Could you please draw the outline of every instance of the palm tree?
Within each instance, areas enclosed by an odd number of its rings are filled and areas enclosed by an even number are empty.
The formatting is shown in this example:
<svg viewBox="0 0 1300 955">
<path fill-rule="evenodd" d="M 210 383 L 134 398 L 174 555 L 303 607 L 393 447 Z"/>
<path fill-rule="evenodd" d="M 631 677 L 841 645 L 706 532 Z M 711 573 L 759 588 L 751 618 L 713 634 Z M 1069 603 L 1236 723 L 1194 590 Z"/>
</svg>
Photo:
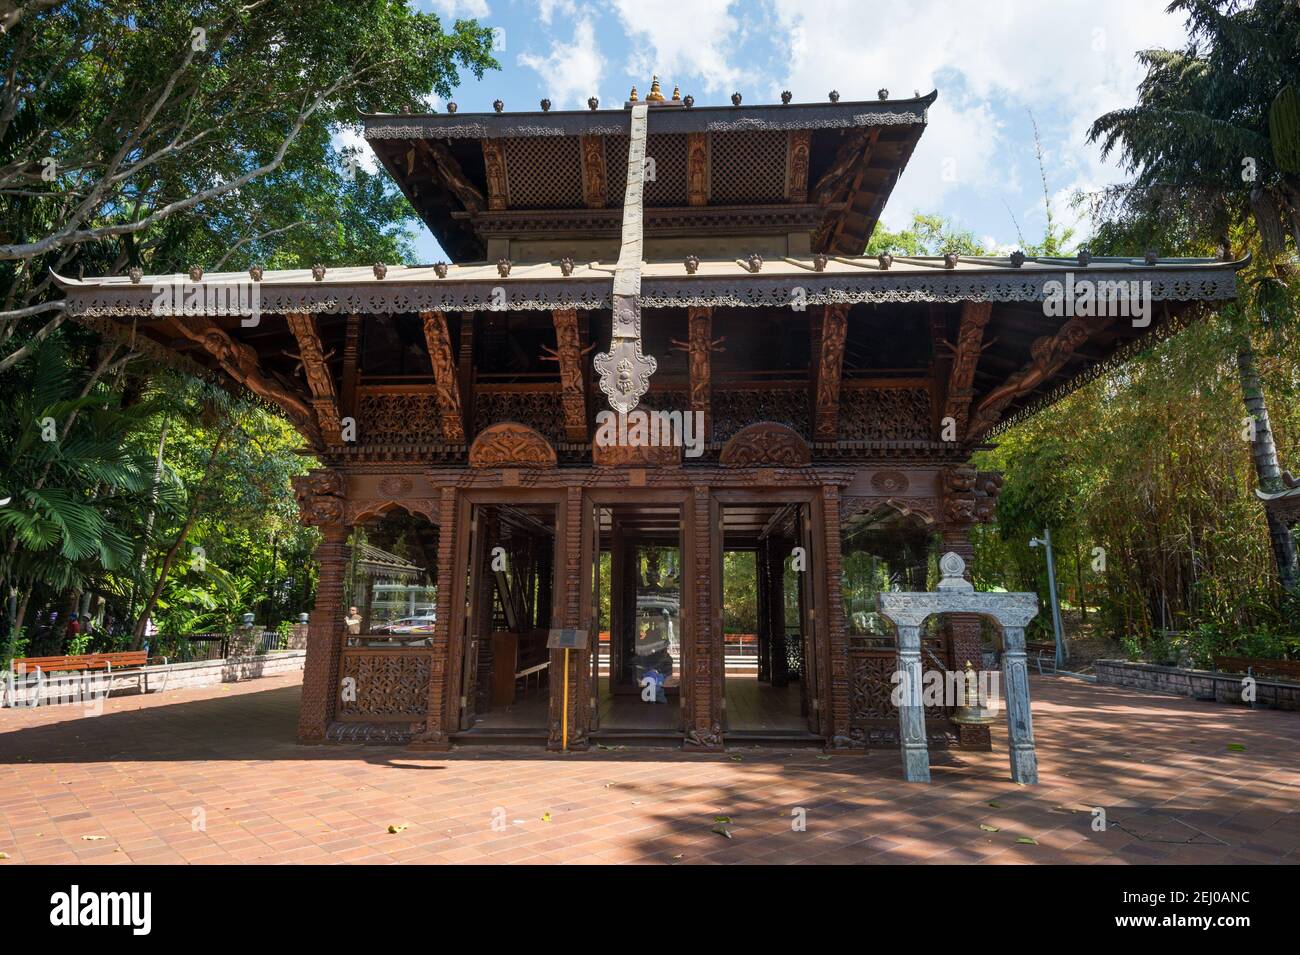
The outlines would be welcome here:
<svg viewBox="0 0 1300 955">
<path fill-rule="evenodd" d="M 1219 245 L 1227 256 L 1234 247 L 1256 254 L 1244 277 L 1248 292 L 1242 304 L 1222 312 L 1237 330 L 1237 365 L 1246 412 L 1254 423 L 1252 454 L 1259 487 L 1268 492 L 1282 489 L 1281 473 L 1251 335 L 1261 325 L 1290 316 L 1294 297 L 1294 250 L 1300 243 L 1300 11 L 1294 0 L 1173 0 L 1166 10 L 1187 16 L 1189 41 L 1184 50 L 1147 50 L 1138 55 L 1146 70 L 1136 107 L 1109 112 L 1093 122 L 1088 140 L 1101 143 L 1104 157 L 1117 148 L 1134 181 L 1110 193 L 1112 213 L 1187 224 L 1192 236 Z M 1281 588 L 1290 595 L 1300 593 L 1295 542 L 1286 526 L 1275 514 L 1265 511 Z"/>
</svg>

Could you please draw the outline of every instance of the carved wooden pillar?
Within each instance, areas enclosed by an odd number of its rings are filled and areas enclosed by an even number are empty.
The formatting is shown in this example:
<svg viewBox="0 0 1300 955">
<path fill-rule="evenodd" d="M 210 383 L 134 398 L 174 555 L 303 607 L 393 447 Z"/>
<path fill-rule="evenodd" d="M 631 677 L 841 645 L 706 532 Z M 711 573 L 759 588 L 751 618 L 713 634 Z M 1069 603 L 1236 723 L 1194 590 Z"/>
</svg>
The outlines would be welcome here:
<svg viewBox="0 0 1300 955">
<path fill-rule="evenodd" d="M 835 746 L 850 746 L 850 669 L 848 639 L 843 606 L 840 502 L 841 494 L 839 486 L 827 485 L 822 488 L 822 519 L 819 523 L 822 528 L 825 572 L 823 581 L 825 589 L 824 611 L 816 625 L 827 633 L 824 643 L 829 654 L 829 665 L 824 668 L 829 677 L 829 686 L 823 691 L 821 728 Z"/>
<path fill-rule="evenodd" d="M 781 538 L 771 537 L 768 541 L 767 586 L 767 597 L 770 661 L 769 670 L 772 687 L 784 687 L 788 685 L 788 654 L 785 619 L 784 562 L 789 549 L 787 542 Z"/>
<path fill-rule="evenodd" d="M 687 144 L 687 200 L 689 206 L 704 206 L 708 204 L 710 195 L 710 142 L 708 133 L 689 133 Z"/>
<path fill-rule="evenodd" d="M 453 592 L 457 575 L 454 558 L 456 542 L 457 520 L 456 491 L 451 487 L 443 487 L 440 492 L 439 508 L 436 613 L 432 643 L 432 655 L 424 731 L 415 740 L 421 747 L 436 750 L 450 750 L 450 735 L 456 727 L 448 725 L 450 699 L 456 695 L 448 682 L 455 669 L 450 663 Z"/>
<path fill-rule="evenodd" d="M 347 319 L 343 360 L 343 368 L 341 384 L 340 408 L 342 416 L 355 418 L 357 413 L 356 400 L 356 391 L 359 374 L 359 342 L 361 327 L 361 315 L 350 314 Z"/>
<path fill-rule="evenodd" d="M 930 773 L 924 708 L 922 704 L 922 679 L 920 626 L 899 624 L 897 628 L 898 640 L 898 668 L 903 677 L 899 710 L 900 736 L 905 779 L 910 782 L 930 782 Z"/>
<path fill-rule="evenodd" d="M 1033 784 L 1038 782 L 1038 776 L 1029 697 L 1024 628 L 1004 626 L 1002 659 L 1004 692 L 1006 701 L 1011 773 L 1012 779 L 1020 783 Z"/>
<path fill-rule="evenodd" d="M 594 135 L 585 135 L 580 137 L 580 144 L 582 159 L 582 182 L 584 203 L 587 208 L 604 208 L 607 200 L 607 186 L 605 144 L 604 136 Z"/>
<path fill-rule="evenodd" d="M 555 649 L 550 650 L 549 671 L 553 675 L 551 681 L 548 749 L 557 750 L 562 747 L 562 716 L 564 681 L 568 682 L 568 749 L 573 750 L 586 750 L 589 743 L 590 699 L 593 693 L 590 681 L 591 667 L 590 654 L 598 649 L 598 634 L 589 635 L 588 650 L 569 650 L 566 674 L 565 650 Z M 582 627 L 581 612 L 583 577 L 582 572 L 584 548 L 584 534 L 584 514 L 582 488 L 570 486 L 566 491 L 561 524 L 563 556 L 562 601 L 557 601 L 558 626 L 578 629 Z"/>
<path fill-rule="evenodd" d="M 298 736 L 301 743 L 323 742 L 334 715 L 339 692 L 338 677 L 344 628 L 343 623 L 343 594 L 345 574 L 351 550 L 347 543 L 349 528 L 341 523 L 321 524 L 322 540 L 315 552 L 319 573 L 316 598 L 310 617 L 300 708 Z"/>
<path fill-rule="evenodd" d="M 689 749 L 718 750 L 723 748 L 721 716 L 720 672 L 715 672 L 724 662 L 719 648 L 715 648 L 713 588 L 718 579 L 713 567 L 712 528 L 712 502 L 708 486 L 695 486 L 692 490 L 689 506 L 691 560 L 694 567 L 694 612 L 692 616 L 693 633 L 689 635 L 692 645 L 691 672 L 683 674 L 683 682 L 690 680 L 689 712 L 686 724 L 685 746 Z"/>
<path fill-rule="evenodd" d="M 808 180 L 811 132 L 807 130 L 796 130 L 787 133 L 787 165 L 786 198 L 792 203 L 804 203 L 808 201 Z"/>
<path fill-rule="evenodd" d="M 485 138 L 481 141 L 485 167 L 485 174 L 488 193 L 488 208 L 493 211 L 505 210 L 509 203 L 509 194 L 506 162 L 501 140 Z"/>
</svg>

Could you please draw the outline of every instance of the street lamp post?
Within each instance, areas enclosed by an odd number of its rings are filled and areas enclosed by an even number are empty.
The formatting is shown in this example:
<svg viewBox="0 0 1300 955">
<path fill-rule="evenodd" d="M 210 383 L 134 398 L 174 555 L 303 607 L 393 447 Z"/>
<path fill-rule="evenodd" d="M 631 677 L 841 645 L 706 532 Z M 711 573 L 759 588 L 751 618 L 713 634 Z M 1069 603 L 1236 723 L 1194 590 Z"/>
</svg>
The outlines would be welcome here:
<svg viewBox="0 0 1300 955">
<path fill-rule="evenodd" d="M 1045 526 L 1043 538 L 1032 538 L 1029 542 L 1030 547 L 1044 546 L 1046 552 L 1047 566 L 1049 582 L 1049 596 L 1055 639 L 1055 667 L 1058 671 L 1064 665 L 1064 638 L 1057 592 L 1053 551 L 1050 528 Z"/>
</svg>

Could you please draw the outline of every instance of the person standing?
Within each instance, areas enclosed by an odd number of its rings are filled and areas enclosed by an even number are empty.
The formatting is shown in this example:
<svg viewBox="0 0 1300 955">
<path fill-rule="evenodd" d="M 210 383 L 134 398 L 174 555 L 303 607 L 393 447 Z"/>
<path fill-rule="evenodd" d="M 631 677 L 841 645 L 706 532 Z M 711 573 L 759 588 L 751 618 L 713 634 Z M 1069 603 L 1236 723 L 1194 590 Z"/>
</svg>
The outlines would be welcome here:
<svg viewBox="0 0 1300 955">
<path fill-rule="evenodd" d="M 346 631 L 349 635 L 355 635 L 359 634 L 362 620 L 357 607 L 352 606 L 344 619 Z"/>
</svg>

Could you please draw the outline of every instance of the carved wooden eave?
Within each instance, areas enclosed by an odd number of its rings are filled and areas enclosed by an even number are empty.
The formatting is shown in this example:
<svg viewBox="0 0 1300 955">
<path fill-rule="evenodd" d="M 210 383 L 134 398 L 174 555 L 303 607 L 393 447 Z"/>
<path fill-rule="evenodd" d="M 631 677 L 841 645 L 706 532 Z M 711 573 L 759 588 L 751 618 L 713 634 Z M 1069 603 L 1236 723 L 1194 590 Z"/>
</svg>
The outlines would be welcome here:
<svg viewBox="0 0 1300 955">
<path fill-rule="evenodd" d="M 501 422 L 485 429 L 476 437 L 469 450 L 468 460 L 470 468 L 501 468 L 552 469 L 556 467 L 557 457 L 555 450 L 543 436 L 533 429 L 517 422 Z"/>
<path fill-rule="evenodd" d="M 1034 391 L 1059 372 L 1086 341 L 1116 321 L 1113 317 L 1075 317 L 1068 320 L 1055 334 L 1039 337 L 1030 346 L 1031 360 L 1000 384 L 986 393 L 976 406 L 970 417 L 968 436 L 971 440 L 982 435 L 998 423 L 1001 414 L 1013 401 Z"/>
<path fill-rule="evenodd" d="M 327 363 L 314 316 L 300 313 L 292 313 L 287 316 L 287 323 L 298 344 L 298 355 L 312 398 L 312 405 L 320 432 L 327 445 L 336 446 L 343 443 L 339 406 L 332 377 Z"/>
<path fill-rule="evenodd" d="M 834 442 L 838 435 L 840 391 L 847 326 L 848 304 L 832 304 L 822 307 L 813 322 L 811 385 L 813 393 L 813 434 L 816 441 Z"/>
<path fill-rule="evenodd" d="M 580 139 L 582 170 L 582 185 L 584 205 L 588 208 L 596 209 L 605 208 L 608 196 L 607 169 L 604 136 L 583 135 Z"/>
<path fill-rule="evenodd" d="M 435 380 L 435 394 L 439 409 L 442 434 L 445 441 L 456 444 L 464 443 L 465 435 L 457 366 L 451 344 L 445 317 L 440 310 L 420 313 Z"/>
<path fill-rule="evenodd" d="M 559 364 L 561 387 L 561 399 L 564 416 L 565 437 L 568 441 L 581 443 L 587 441 L 587 412 L 581 342 L 576 309 L 554 310 L 553 317 L 557 343 L 555 357 Z"/>
<path fill-rule="evenodd" d="M 959 441 L 966 435 L 971 402 L 974 396 L 973 383 L 976 369 L 983 346 L 984 332 L 992 314 L 992 302 L 968 302 L 963 303 L 959 330 L 951 358 L 951 367 L 947 383 L 944 416 L 953 419 L 955 434 Z"/>
<path fill-rule="evenodd" d="M 320 448 L 324 443 L 315 412 L 302 396 L 266 373 L 259 363 L 256 351 L 248 345 L 235 340 L 211 319 L 201 316 L 168 317 L 167 324 L 185 337 L 201 346 L 212 358 L 225 374 L 252 393 L 278 407 L 313 447 Z"/>
</svg>

